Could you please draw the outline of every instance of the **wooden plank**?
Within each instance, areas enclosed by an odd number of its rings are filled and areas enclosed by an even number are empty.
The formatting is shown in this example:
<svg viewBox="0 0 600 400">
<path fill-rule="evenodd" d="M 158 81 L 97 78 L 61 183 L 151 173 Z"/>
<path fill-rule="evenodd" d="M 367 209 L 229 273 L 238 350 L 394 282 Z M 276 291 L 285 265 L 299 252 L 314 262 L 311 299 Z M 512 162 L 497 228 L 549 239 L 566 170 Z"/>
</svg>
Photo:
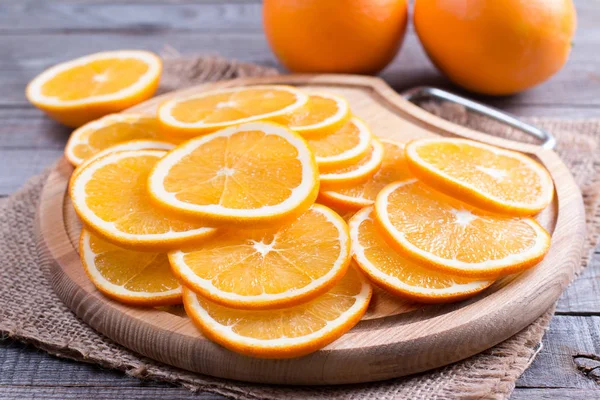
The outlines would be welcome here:
<svg viewBox="0 0 600 400">
<path fill-rule="evenodd" d="M 578 371 L 573 361 L 573 354 L 592 353 L 600 354 L 598 335 L 600 331 L 600 317 L 555 316 L 543 341 L 543 348 L 531 366 L 516 383 L 518 388 L 545 388 L 549 389 L 566 388 L 574 392 L 585 389 L 600 389 L 595 382 Z M 34 386 L 38 387 L 57 386 L 61 387 L 72 386 L 92 386 L 117 388 L 138 386 L 162 387 L 160 383 L 141 381 L 119 372 L 103 369 L 94 365 L 56 358 L 32 347 L 9 341 L 0 341 L 0 388 Z"/>
<path fill-rule="evenodd" d="M 600 314 L 600 281 L 600 252 L 595 253 L 590 264 L 577 280 L 570 285 L 560 298 L 557 308 L 557 314 Z"/>
<path fill-rule="evenodd" d="M 577 95 L 578 92 L 583 93 L 584 97 L 590 97 L 585 93 L 598 93 L 598 89 L 595 83 L 598 77 L 593 70 L 580 69 L 579 72 L 583 71 L 582 77 L 566 77 L 563 81 L 563 85 L 557 85 L 557 90 L 551 90 L 552 96 L 545 92 L 547 85 L 550 85 L 557 77 L 548 83 L 543 85 L 538 89 L 534 89 L 537 93 L 533 97 L 528 93 L 519 97 L 519 101 L 515 101 L 513 97 L 494 101 L 494 105 L 507 109 L 517 114 L 524 115 L 554 115 L 558 117 L 562 116 L 581 117 L 597 116 L 598 109 L 597 102 L 583 102 L 580 104 L 571 104 L 562 101 Z M 584 274 L 577 283 L 570 288 L 567 293 L 574 292 L 577 296 L 573 297 L 565 296 L 569 299 L 566 301 L 564 296 L 559 305 L 559 313 L 565 313 L 580 312 L 582 313 L 597 312 L 597 304 L 594 303 L 594 293 L 598 293 L 596 285 L 594 285 L 597 273 L 591 273 L 592 267 L 590 267 Z M 18 66 L 14 68 L 14 63 L 10 65 L 4 65 L 4 61 L 11 57 L 10 53 L 6 54 L 0 62 L 5 67 L 11 70 L 0 70 L 0 87 L 3 94 L 0 98 L 0 103 L 7 93 L 9 97 L 18 98 L 12 94 L 22 93 L 25 84 L 31 76 L 38 72 L 42 68 L 39 63 L 32 68 L 28 69 Z M 550 389 L 552 388 L 540 389 L 531 387 L 529 388 L 518 388 L 512 397 L 517 399 L 526 398 L 545 398 L 600 398 L 600 394 L 582 389 Z M 410 68 L 406 70 L 407 76 L 403 76 L 397 77 L 399 67 L 393 66 L 384 76 L 391 80 L 398 80 L 403 85 L 409 86 L 418 83 L 433 84 L 437 82 L 446 83 L 443 79 L 439 77 L 431 67 L 425 68 L 416 66 L 411 70 Z M 579 11 L 579 30 L 578 37 L 583 34 L 587 34 L 591 25 L 596 21 L 598 12 L 592 1 L 576 1 Z M 33 146 L 38 146 L 42 147 L 46 145 L 51 146 L 60 143 L 60 137 L 61 133 L 57 130 L 56 139 L 53 132 L 50 136 L 43 136 L 39 138 L 39 142 L 34 142 Z M 13 128 L 18 129 L 1 130 L 0 137 L 3 141 L 9 135 L 11 130 L 15 130 L 11 138 L 18 137 L 14 133 L 22 129 L 26 129 L 27 124 L 18 122 L 15 117 L 11 123 Z M 30 391 L 22 391 L 13 397 L 9 397 L 8 391 L 5 391 L 5 387 L 0 385 L 0 398 L 21 398 L 32 397 L 35 395 Z M 29 136 L 23 137 L 24 140 L 20 142 L 17 141 L 8 145 L 18 148 L 23 145 L 28 147 L 29 139 L 35 139 L 35 133 L 32 129 Z M 581 50 L 582 44 L 576 39 L 574 57 L 581 52 L 591 55 L 595 50 L 589 48 Z M 12 165 L 8 164 L 11 168 L 3 168 L 7 165 L 0 161 L 0 176 L 7 174 L 14 174 L 15 170 Z M 568 343 L 573 341 L 572 332 L 559 337 L 558 343 Z M 163 0 L 145 0 L 143 4 L 149 4 L 162 5 Z M 21 94 L 18 102 L 9 103 L 8 105 L 25 106 L 24 99 Z M 572 326 L 575 331 L 582 329 L 578 324 L 584 324 L 584 317 L 579 317 L 583 320 Z M 127 20 L 116 21 L 122 25 L 119 29 L 128 29 Z M 580 281 L 588 281 L 589 285 L 584 289 L 579 289 Z M 560 363 L 568 366 L 568 358 L 559 357 Z M 51 122 L 46 121 L 38 116 L 39 120 L 35 123 L 51 124 Z M 113 393 L 112 396 L 108 395 L 104 398 L 109 398 L 122 397 L 121 393 L 117 394 Z M 87 392 L 79 392 L 79 397 L 88 398 Z M 154 393 L 155 397 L 163 397 L 163 391 Z M 198 48 L 192 49 L 190 47 L 190 51 L 206 51 L 207 49 Z M 59 394 L 53 398 L 70 398 L 66 395 Z M 404 55 L 403 53 L 396 62 L 399 63 L 403 61 Z M 522 104 L 523 98 L 524 95 L 526 101 L 535 101 L 531 103 Z M 141 398 L 149 398 L 154 396 L 145 393 Z M 103 40 L 101 35 L 89 35 L 92 39 L 100 36 L 100 40 Z M 547 356 L 545 360 L 551 362 L 556 359 Z M 97 3 L 112 3 L 112 0 L 94 2 Z M 576 86 L 568 83 L 570 79 L 577 82 Z M 571 72 L 563 71 L 558 75 L 567 74 L 572 74 Z M 78 3 L 87 7 L 86 3 L 74 1 L 72 3 Z M 556 103 L 549 105 L 545 105 L 548 100 Z M 33 115 L 38 112 L 28 109 L 26 109 Z M 157 32 L 156 37 L 159 41 L 162 36 Z M 166 397 L 180 397 L 177 393 Z M 0 160 L 4 159 L 4 154 L 0 152 Z M 573 317 L 556 317 L 555 320 L 563 318 L 575 318 Z M 171 3 L 179 3 L 180 0 L 172 0 Z M 593 88 L 588 88 L 585 84 L 592 84 Z M 56 360 L 58 365 L 66 362 Z M 549 99 L 544 99 L 544 94 L 549 97 L 554 97 Z M 5 27 L 4 23 L 0 21 L 0 27 Z M 260 60 L 260 56 L 249 61 Z M 543 354 L 540 355 L 534 364 L 539 361 Z M 581 4 L 585 4 L 587 8 L 582 9 Z M 21 15 L 21 22 L 27 16 Z M 597 65 L 597 63 L 590 62 L 590 66 Z M 0 110 L 9 113 L 14 109 L 9 110 Z M 25 28 L 29 33 L 33 33 L 29 28 Z M 30 118 L 29 116 L 24 116 L 23 120 Z M 0 368 L 4 372 L 0 375 L 4 375 L 5 368 Z M 16 166 L 18 170 L 23 163 Z M 0 8 L 0 19 L 3 11 Z M 135 32 L 128 34 L 135 36 Z M 405 87 L 398 84 L 398 88 Z M 35 5 L 40 3 L 29 2 Z M 550 111 L 548 113 L 542 112 L 546 110 Z M 24 181 L 26 176 L 22 174 Z M 68 370 L 64 372 L 68 376 Z M 565 96 L 560 93 L 561 89 Z M 190 27 L 189 29 L 200 29 Z M 426 59 L 422 57 L 422 62 Z M 547 349 L 549 344 L 545 344 Z M 15 388 L 10 388 L 11 392 Z M 47 127 L 45 124 L 44 131 Z M 25 152 L 26 155 L 31 153 Z M 47 357 L 44 353 L 40 353 Z M 152 19 L 152 16 L 147 17 Z M 41 389 L 46 391 L 46 388 Z M 590 294 L 588 297 L 586 293 Z M 22 110 L 18 108 L 16 110 Z"/>
<path fill-rule="evenodd" d="M 16 71 L 22 71 L 24 77 L 29 78 L 43 69 L 62 61 L 68 60 L 95 52 L 119 49 L 144 49 L 160 53 L 167 45 L 185 54 L 219 53 L 226 57 L 258 61 L 275 60 L 261 31 L 243 33 L 204 33 L 148 32 L 121 34 L 120 32 L 92 33 L 82 33 L 75 35 L 60 33 L 51 33 L 40 35 L 0 35 L 0 50 L 6 51 L 7 57 L 0 58 L 0 69 L 3 73 L 2 84 L 9 80 L 20 75 L 6 75 L 5 72 Z"/>
<path fill-rule="evenodd" d="M 64 148 L 72 129 L 59 124 L 46 117 L 41 111 L 30 106 L 25 108 L 7 109 L 0 108 L 0 149 L 54 149 L 59 150 Z"/>
<path fill-rule="evenodd" d="M 82 363 L 55 357 L 33 347 L 10 340 L 3 340 L 0 344 L 0 386 L 94 386 L 109 387 L 164 386 L 159 383 L 150 381 L 143 381 L 125 374 L 119 371 L 104 369 L 94 364 Z"/>
<path fill-rule="evenodd" d="M 39 173 L 45 168 L 53 164 L 62 154 L 62 149 L 47 149 L 42 148 L 38 149 L 0 149 L 0 195 L 8 195 L 16 190 L 29 178 Z"/>
<path fill-rule="evenodd" d="M 10 30 L 0 37 L 0 50 L 5 56 L 0 61 L 0 90 L 3 94 L 0 104 L 25 104 L 23 89 L 27 82 L 43 69 L 58 62 L 97 51 L 119 48 L 143 48 L 159 51 L 167 44 L 185 53 L 219 52 L 225 56 L 272 65 L 276 62 L 263 36 L 260 20 L 260 4 L 250 4 L 193 4 L 188 1 L 166 4 L 145 2 L 132 4 L 90 3 L 70 0 L 65 2 L 7 2 L 0 11 L 0 26 Z M 595 68 L 600 60 L 600 55 L 596 50 L 600 37 L 600 26 L 596 22 L 600 16 L 600 8 L 595 0 L 579 0 L 577 4 L 579 18 L 574 50 L 571 59 L 565 68 L 548 82 L 517 96 L 498 99 L 481 98 L 496 106 L 519 105 L 567 105 L 598 106 L 600 101 L 596 94 L 600 88 L 600 77 Z M 382 74 L 395 88 L 402 89 L 422 84 L 452 87 L 433 67 L 424 54 L 414 32 L 409 32 L 399 58 Z M 43 31 L 54 27 L 66 29 L 89 29 L 77 35 Z M 19 34 L 19 29 L 25 29 L 29 34 Z M 94 26 L 104 29 L 100 35 Z"/>
<path fill-rule="evenodd" d="M 42 32 L 81 32 L 117 30 L 132 31 L 184 31 L 207 32 L 221 31 L 225 32 L 253 30 L 258 31 L 262 30 L 261 12 L 262 6 L 260 0 L 250 0 L 221 2 L 214 0 L 210 1 L 186 0 L 162 1 L 141 1 L 124 3 L 95 1 L 63 0 L 59 2 L 41 2 L 37 0 L 22 0 L 18 2 L 7 2 L 0 5 L 0 33 L 29 33 L 34 34 Z M 598 25 L 593 22 L 600 12 L 595 0 L 576 0 L 575 4 L 580 18 L 578 22 L 579 35 L 588 35 L 599 30 Z"/>
<path fill-rule="evenodd" d="M 59 388 L 53 387 L 33 388 L 23 387 L 0 387 L 0 398 L 4 400 L 21 400 L 25 398 L 66 400 L 71 399 L 92 398 L 96 400 L 113 400 L 118 397 L 133 400 L 171 399 L 220 400 L 225 400 L 225 397 L 205 392 L 194 393 L 186 389 L 170 388 L 124 388 L 116 389 L 112 388 L 84 387 Z M 509 400 L 575 400 L 600 398 L 600 390 L 538 389 L 526 389 L 516 388 Z"/>
<path fill-rule="evenodd" d="M 579 354 L 600 354 L 600 316 L 555 316 L 552 320 L 549 328 L 543 340 L 543 347 L 531 365 L 517 381 L 517 387 L 549 388 L 600 389 L 593 374 L 588 377 L 578 370 L 577 364 L 584 365 L 586 360 L 582 358 L 578 359 L 576 364 L 573 357 Z"/>
<path fill-rule="evenodd" d="M 133 388 L 91 387 L 86 386 L 82 387 L 57 387 L 53 386 L 41 387 L 18 387 L 12 386 L 4 387 L 0 386 L 0 399 L 7 400 L 40 399 L 38 400 L 68 400 L 73 399 L 78 400 L 83 399 L 106 400 L 122 399 L 135 400 L 171 399 L 218 400 L 225 400 L 228 398 L 207 392 L 201 392 L 195 393 L 183 388 L 174 388 L 170 387 L 152 388 L 137 387 Z"/>
<path fill-rule="evenodd" d="M 260 1 L 233 4 L 214 1 L 201 3 L 189 1 L 179 1 L 175 3 L 149 3 L 145 2 L 131 3 L 106 3 L 71 1 L 50 2 L 30 1 L 0 3 L 0 34 L 12 34 L 16 33 L 27 34 L 54 33 L 83 33 L 117 31 L 125 34 L 130 33 L 154 34 L 168 31 L 175 32 L 257 32 L 262 29 L 261 15 L 262 7 Z"/>
<path fill-rule="evenodd" d="M 226 57 L 273 66 L 278 65 L 262 33 L 228 33 L 216 34 L 163 32 L 165 33 L 131 34 L 123 35 L 106 33 L 102 34 L 83 34 L 6 35 L 0 36 L 0 52 L 10 56 L 0 59 L 0 92 L 4 94 L 0 99 L 0 105 L 21 106 L 27 104 L 24 95 L 24 89 L 28 81 L 45 68 L 59 62 L 94 52 L 122 48 L 139 48 L 160 52 L 168 45 L 185 54 L 196 54 L 219 53 Z M 600 98 L 596 95 L 600 89 L 600 78 L 595 67 L 600 61 L 600 54 L 596 50 L 596 45 L 600 38 L 585 39 L 564 69 L 546 83 L 516 96 L 495 99 L 469 95 L 498 107 L 509 104 L 514 105 L 578 106 L 593 107 L 600 105 Z M 401 90 L 420 85 L 430 85 L 449 88 L 463 94 L 436 71 L 425 55 L 414 34 L 409 34 L 401 52 L 392 65 L 381 74 L 395 89 Z"/>
<path fill-rule="evenodd" d="M 577 390 L 567 389 L 540 389 L 516 388 L 509 400 L 569 400 L 596 399 L 600 398 L 600 389 L 592 389 L 588 390 L 582 389 Z"/>
<path fill-rule="evenodd" d="M 45 399 L 69 399 L 78 397 L 104 399 L 125 398 L 137 399 L 166 398 L 214 400 L 224 400 L 222 396 L 205 392 L 195 394 L 187 389 L 160 382 L 136 379 L 117 370 L 107 370 L 96 365 L 57 358 L 33 347 L 9 340 L 0 341 L 0 399 L 40 398 Z"/>
<path fill-rule="evenodd" d="M 220 400 L 225 400 L 225 397 L 205 392 L 193 393 L 186 389 L 170 388 L 121 388 L 75 387 L 66 388 L 46 387 L 0 387 L 0 398 L 4 400 L 21 400 L 26 398 L 67 400 L 68 399 L 89 399 L 102 400 L 127 399 L 136 400 L 171 399 Z M 595 399 L 600 398 L 600 390 L 595 389 L 589 390 L 581 389 L 577 390 L 565 389 L 532 389 L 516 388 L 509 400 L 568 400 Z"/>
</svg>

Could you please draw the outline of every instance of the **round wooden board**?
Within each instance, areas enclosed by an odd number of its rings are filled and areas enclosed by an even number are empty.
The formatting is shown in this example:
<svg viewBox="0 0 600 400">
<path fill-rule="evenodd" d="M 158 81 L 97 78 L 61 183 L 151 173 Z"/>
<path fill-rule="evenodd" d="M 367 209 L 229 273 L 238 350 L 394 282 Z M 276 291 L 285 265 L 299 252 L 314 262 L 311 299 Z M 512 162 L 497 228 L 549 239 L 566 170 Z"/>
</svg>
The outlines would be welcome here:
<svg viewBox="0 0 600 400">
<path fill-rule="evenodd" d="M 81 227 L 67 196 L 67 185 L 73 168 L 63 159 L 58 162 L 45 185 L 38 212 L 37 237 L 42 257 L 51 260 L 49 270 L 56 293 L 79 317 L 98 331 L 122 345 L 150 358 L 188 370 L 219 377 L 246 381 L 283 384 L 334 384 L 376 381 L 416 373 L 458 361 L 489 348 L 513 335 L 531 323 L 555 302 L 572 277 L 579 262 L 585 234 L 585 222 L 581 194 L 570 173 L 555 153 L 537 146 L 500 139 L 453 124 L 432 115 L 405 100 L 378 78 L 354 76 L 320 75 L 292 75 L 276 77 L 230 81 L 200 86 L 158 97 L 131 109 L 135 112 L 153 113 L 159 103 L 172 96 L 199 92 L 211 87 L 272 83 L 297 85 L 307 89 L 328 91 L 344 95 L 350 102 L 354 113 L 366 121 L 376 135 L 401 141 L 432 135 L 461 136 L 528 153 L 546 166 L 554 179 L 556 190 L 555 201 L 537 218 L 552 234 L 552 245 L 546 259 L 534 268 L 519 275 L 503 279 L 475 298 L 454 304 L 430 306 L 409 303 L 377 290 L 367 314 L 359 324 L 341 338 L 323 349 L 305 357 L 282 360 L 255 359 L 231 352 L 203 337 L 180 308 L 146 309 L 124 306 L 101 295 L 87 278 L 81 266 L 77 250 L 77 243 Z"/>
</svg>

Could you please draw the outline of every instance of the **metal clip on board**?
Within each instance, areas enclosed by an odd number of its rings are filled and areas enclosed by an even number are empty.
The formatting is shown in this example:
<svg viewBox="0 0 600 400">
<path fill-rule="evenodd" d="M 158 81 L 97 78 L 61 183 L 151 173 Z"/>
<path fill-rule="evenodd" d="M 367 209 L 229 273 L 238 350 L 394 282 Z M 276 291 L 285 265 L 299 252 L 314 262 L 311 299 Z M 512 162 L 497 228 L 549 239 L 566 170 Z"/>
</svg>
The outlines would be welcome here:
<svg viewBox="0 0 600 400">
<path fill-rule="evenodd" d="M 418 100 L 428 99 L 429 98 L 446 101 L 464 106 L 468 110 L 503 123 L 513 128 L 517 129 L 542 141 L 540 146 L 547 149 L 553 149 L 556 144 L 556 140 L 550 132 L 521 121 L 518 117 L 492 107 L 483 104 L 454 94 L 444 90 L 432 87 L 417 87 L 409 90 L 402 93 L 405 99 L 414 103 Z"/>
</svg>

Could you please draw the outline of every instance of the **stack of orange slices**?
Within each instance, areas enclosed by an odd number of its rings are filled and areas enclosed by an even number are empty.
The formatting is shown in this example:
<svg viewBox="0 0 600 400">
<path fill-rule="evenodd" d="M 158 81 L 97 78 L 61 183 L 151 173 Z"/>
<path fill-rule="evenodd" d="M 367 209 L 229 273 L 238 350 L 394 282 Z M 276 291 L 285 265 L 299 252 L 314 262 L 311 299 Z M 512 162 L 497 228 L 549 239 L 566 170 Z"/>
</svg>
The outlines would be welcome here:
<svg viewBox="0 0 600 400">
<path fill-rule="evenodd" d="M 364 123 L 352 115 L 346 99 L 325 93 L 309 94 L 292 87 L 271 85 L 217 90 L 164 102 L 156 115 L 112 114 L 86 124 L 74 131 L 65 150 L 66 157 L 76 168 L 70 181 L 70 196 L 76 212 L 84 224 L 79 247 L 85 271 L 102 294 L 130 305 L 155 307 L 183 302 L 188 315 L 207 337 L 234 351 L 257 357 L 296 357 L 324 347 L 354 326 L 366 311 L 372 294 L 371 285 L 352 259 L 348 225 L 337 212 L 316 202 L 322 176 L 327 173 L 331 180 L 343 181 L 343 173 L 349 176 L 348 182 L 363 182 L 373 175 L 383 160 L 383 147 Z"/>
<path fill-rule="evenodd" d="M 453 301 L 466 298 L 484 290 L 500 277 L 523 271 L 541 261 L 550 247 L 550 235 L 531 217 L 547 207 L 553 197 L 553 182 L 547 171 L 536 162 L 522 154 L 463 139 L 432 138 L 415 140 L 405 144 L 384 141 L 384 161 L 373 177 L 366 182 L 320 192 L 320 202 L 355 213 L 349 220 L 353 257 L 361 269 L 377 285 L 394 294 L 417 301 L 430 303 Z"/>
<path fill-rule="evenodd" d="M 66 158 L 76 167 L 70 182 L 70 199 L 84 226 L 80 242 L 81 261 L 91 281 L 106 296 L 130 305 L 155 307 L 183 303 L 187 314 L 206 337 L 233 351 L 256 357 L 275 358 L 298 357 L 322 348 L 352 328 L 366 312 L 372 293 L 371 282 L 395 295 L 421 302 L 446 302 L 466 298 L 484 290 L 499 277 L 524 270 L 540 261 L 549 248 L 550 235 L 531 217 L 549 204 L 553 193 L 552 179 L 540 165 L 523 155 L 466 140 L 452 139 L 421 139 L 405 144 L 377 138 L 364 121 L 353 114 L 347 101 L 339 95 L 309 92 L 281 84 L 218 89 L 171 99 L 160 105 L 156 115 L 112 114 L 84 124 L 73 133 L 65 150 Z M 31 95 L 52 95 L 53 80 L 69 77 L 68 64 L 32 84 Z M 85 77 L 109 91 L 110 73 Z M 86 103 L 87 90 L 78 90 L 73 107 Z M 131 77 L 132 84 L 154 85 L 154 78 Z M 53 105 L 50 111 L 68 120 L 66 108 Z M 117 85 L 115 90 L 131 95 L 127 88 Z M 70 67 L 87 71 L 81 61 Z M 85 122 L 80 113 L 71 124 Z"/>
</svg>

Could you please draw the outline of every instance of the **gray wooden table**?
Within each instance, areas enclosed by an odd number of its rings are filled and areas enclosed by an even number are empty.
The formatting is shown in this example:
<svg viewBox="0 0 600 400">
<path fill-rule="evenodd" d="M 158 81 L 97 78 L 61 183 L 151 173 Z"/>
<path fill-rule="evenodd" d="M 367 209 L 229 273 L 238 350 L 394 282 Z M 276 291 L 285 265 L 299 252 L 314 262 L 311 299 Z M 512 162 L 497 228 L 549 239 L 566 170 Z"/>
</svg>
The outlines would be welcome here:
<svg viewBox="0 0 600 400">
<path fill-rule="evenodd" d="M 101 50 L 128 48 L 142 48 L 159 52 L 169 45 L 184 54 L 219 53 L 226 57 L 277 66 L 262 34 L 260 1 L 142 0 L 123 4 L 115 0 L 68 0 L 60 1 L 0 0 L 0 197 L 9 195 L 26 181 L 60 156 L 70 131 L 46 118 L 26 102 L 23 91 L 28 81 L 45 68 L 58 62 Z M 593 262 L 576 282 L 564 293 L 543 343 L 543 348 L 531 366 L 518 381 L 512 399 L 600 399 L 600 274 L 600 250 Z M 91 398 L 100 399 L 129 398 L 133 399 L 180 398 L 224 399 L 220 396 L 205 393 L 193 394 L 185 389 L 159 383 L 146 382 L 94 366 L 55 358 L 26 345 L 5 340 L 0 342 L 0 399 L 46 398 L 50 399 Z M 551 116 L 569 118 L 585 118 L 600 117 L 600 0 L 576 0 L 579 22 L 573 53 L 567 66 L 549 82 L 520 95 L 498 99 L 478 98 L 492 105 L 522 116 Z M 457 90 L 438 74 L 426 58 L 411 28 L 400 54 L 382 75 L 397 91 L 425 83 Z"/>
</svg>

